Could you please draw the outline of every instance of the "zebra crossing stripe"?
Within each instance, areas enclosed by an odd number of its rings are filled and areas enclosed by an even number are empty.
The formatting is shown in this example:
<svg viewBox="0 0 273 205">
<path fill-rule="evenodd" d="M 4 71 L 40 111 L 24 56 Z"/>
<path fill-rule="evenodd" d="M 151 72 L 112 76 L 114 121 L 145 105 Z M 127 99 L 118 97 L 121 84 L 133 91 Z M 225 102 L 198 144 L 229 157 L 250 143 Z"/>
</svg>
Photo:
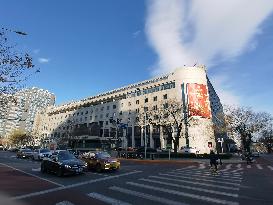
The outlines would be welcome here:
<svg viewBox="0 0 273 205">
<path fill-rule="evenodd" d="M 227 164 L 225 169 L 221 170 L 224 171 L 229 171 L 227 170 L 231 169 L 232 164 Z"/>
<path fill-rule="evenodd" d="M 235 167 L 240 168 L 241 168 L 241 166 L 243 165 L 239 164 Z"/>
<path fill-rule="evenodd" d="M 183 168 L 175 169 L 176 170 L 182 170 L 195 168 L 197 167 L 193 165 L 189 166 Z"/>
<path fill-rule="evenodd" d="M 273 167 L 271 166 L 266 166 L 272 171 L 273 171 Z"/>
<path fill-rule="evenodd" d="M 194 173 L 211 173 L 210 170 L 185 170 L 181 171 L 176 171 L 179 173 L 183 173 L 187 172 Z M 243 174 L 242 172 L 236 173 L 232 173 L 231 171 L 227 172 L 223 172 L 223 170 L 219 170 L 221 171 L 223 175 L 232 176 L 236 176 L 234 177 L 238 176 L 237 177 L 242 175 Z"/>
<path fill-rule="evenodd" d="M 142 181 L 155 183 L 165 185 L 181 188 L 183 188 L 197 191 L 209 193 L 215 194 L 228 196 L 237 198 L 238 196 L 238 194 L 229 193 L 223 192 L 212 190 L 200 188 L 189 186 L 182 185 L 171 183 L 153 180 L 141 178 L 142 179 L 138 179 Z"/>
<path fill-rule="evenodd" d="M 97 193 L 94 192 L 87 194 L 89 197 L 94 198 L 98 200 L 103 201 L 103 202 L 108 203 L 112 205 L 131 205 L 130 203 L 124 202 L 110 197 Z"/>
<path fill-rule="evenodd" d="M 199 166 L 199 169 L 205 169 L 206 168 L 205 164 L 201 163 Z"/>
<path fill-rule="evenodd" d="M 200 195 L 187 193 L 169 189 L 161 188 L 153 186 L 142 184 L 131 182 L 126 182 L 126 184 L 127 184 L 138 187 L 149 189 L 155 191 L 153 190 L 160 191 L 166 193 L 172 194 L 180 196 L 188 197 L 191 198 L 205 201 L 209 202 L 218 203 L 216 204 L 233 205 L 239 205 L 239 203 L 237 202 L 230 201 L 214 198 Z"/>
<path fill-rule="evenodd" d="M 236 173 L 243 170 L 243 168 L 238 168 L 229 172 L 233 173 Z"/>
<path fill-rule="evenodd" d="M 212 184 L 199 182 L 190 181 L 181 179 L 174 179 L 173 177 L 169 178 L 171 177 L 167 177 L 161 176 L 163 177 L 157 176 L 148 176 L 149 178 L 153 178 L 166 180 L 185 183 L 191 184 L 204 186 L 218 188 L 231 190 L 235 190 L 237 191 L 240 189 L 237 187 L 225 186 Z"/>
<path fill-rule="evenodd" d="M 203 173 L 202 174 L 194 173 L 181 173 L 173 172 L 169 172 L 167 173 L 181 175 L 192 176 L 204 178 L 213 179 L 219 179 L 225 181 L 229 181 L 240 182 L 243 180 L 241 179 L 233 179 L 228 176 L 221 176 L 223 175 L 217 176 L 212 176 L 211 174 L 207 174 Z"/>
<path fill-rule="evenodd" d="M 68 201 L 64 201 L 60 202 L 55 204 L 56 205 L 74 205 L 74 204 Z"/>
<path fill-rule="evenodd" d="M 256 164 L 257 168 L 261 170 L 262 169 L 263 169 L 261 165 L 260 164 Z"/>
<path fill-rule="evenodd" d="M 136 196 L 141 198 L 146 199 L 157 202 L 170 205 L 187 205 L 187 204 L 171 200 L 160 197 L 159 197 L 152 195 L 144 193 L 131 190 L 122 188 L 121 187 L 113 186 L 112 187 L 108 188 L 115 191 L 118 191 L 122 193 L 131 195 Z"/>
<path fill-rule="evenodd" d="M 224 173 L 220 170 L 221 177 L 225 178 L 234 179 L 242 179 L 240 174 L 230 173 L 231 174 L 225 173 Z M 211 177 L 211 172 L 207 171 L 202 171 L 204 172 L 198 171 L 193 171 L 189 172 L 176 172 L 174 173 L 182 174 L 186 173 L 187 174 L 206 175 L 210 175 Z"/>
<path fill-rule="evenodd" d="M 159 173 L 159 175 L 168 176 L 170 176 L 180 178 L 194 180 L 208 182 L 216 183 L 220 184 L 224 184 L 236 186 L 240 186 L 240 184 L 239 183 L 229 182 L 220 181 L 209 179 L 202 179 L 194 177 L 184 176 L 179 175 L 181 176 L 179 176 L 171 174 L 163 174 Z"/>
<path fill-rule="evenodd" d="M 251 168 L 251 165 L 247 165 L 247 168 Z"/>
</svg>

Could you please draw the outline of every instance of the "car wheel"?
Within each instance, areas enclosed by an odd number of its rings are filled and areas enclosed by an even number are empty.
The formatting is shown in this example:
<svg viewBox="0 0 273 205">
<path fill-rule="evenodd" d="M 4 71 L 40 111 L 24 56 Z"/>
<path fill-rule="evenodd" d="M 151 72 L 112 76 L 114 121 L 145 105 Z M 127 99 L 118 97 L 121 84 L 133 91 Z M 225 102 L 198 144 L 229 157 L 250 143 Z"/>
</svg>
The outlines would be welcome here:
<svg viewBox="0 0 273 205">
<path fill-rule="evenodd" d="M 44 164 L 41 164 L 41 171 L 42 173 L 46 173 L 47 171 L 47 170 Z"/>
<path fill-rule="evenodd" d="M 102 165 L 98 164 L 96 166 L 96 172 L 101 172 L 102 170 L 101 166 Z"/>
<path fill-rule="evenodd" d="M 64 176 L 63 175 L 63 172 L 61 168 L 59 168 L 57 172 L 57 176 L 60 177 Z"/>
</svg>

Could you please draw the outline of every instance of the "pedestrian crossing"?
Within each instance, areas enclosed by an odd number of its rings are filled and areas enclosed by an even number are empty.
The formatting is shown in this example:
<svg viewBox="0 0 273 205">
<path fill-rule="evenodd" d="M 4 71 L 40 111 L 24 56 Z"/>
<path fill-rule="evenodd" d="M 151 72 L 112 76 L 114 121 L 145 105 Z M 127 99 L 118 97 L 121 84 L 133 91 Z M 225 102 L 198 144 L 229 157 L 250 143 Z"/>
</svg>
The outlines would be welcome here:
<svg viewBox="0 0 273 205">
<path fill-rule="evenodd" d="M 94 191 L 86 194 L 86 196 L 100 201 L 106 204 L 119 205 L 158 204 L 171 205 L 197 205 L 202 204 L 206 205 L 210 204 L 229 205 L 239 205 L 239 192 L 243 176 L 243 166 L 228 166 L 229 171 L 219 171 L 218 175 L 213 175 L 206 164 L 202 164 L 201 166 L 189 166 L 172 170 L 162 171 L 156 174 L 133 179 L 128 179 L 121 183 L 110 185 L 106 188 L 93 190 Z"/>
</svg>

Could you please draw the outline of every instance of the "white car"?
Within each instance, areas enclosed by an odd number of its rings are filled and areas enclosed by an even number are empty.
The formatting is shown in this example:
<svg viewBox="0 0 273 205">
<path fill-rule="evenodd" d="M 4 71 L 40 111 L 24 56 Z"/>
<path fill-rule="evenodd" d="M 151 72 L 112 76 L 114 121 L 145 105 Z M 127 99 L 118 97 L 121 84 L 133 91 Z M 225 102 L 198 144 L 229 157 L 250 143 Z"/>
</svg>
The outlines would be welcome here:
<svg viewBox="0 0 273 205">
<path fill-rule="evenodd" d="M 50 150 L 48 149 L 38 149 L 34 151 L 33 154 L 33 160 L 41 160 L 45 157 L 50 157 L 52 154 Z"/>
<path fill-rule="evenodd" d="M 195 148 L 191 147 L 181 147 L 181 148 L 178 152 L 178 153 L 189 154 L 196 154 L 200 152 Z"/>
</svg>

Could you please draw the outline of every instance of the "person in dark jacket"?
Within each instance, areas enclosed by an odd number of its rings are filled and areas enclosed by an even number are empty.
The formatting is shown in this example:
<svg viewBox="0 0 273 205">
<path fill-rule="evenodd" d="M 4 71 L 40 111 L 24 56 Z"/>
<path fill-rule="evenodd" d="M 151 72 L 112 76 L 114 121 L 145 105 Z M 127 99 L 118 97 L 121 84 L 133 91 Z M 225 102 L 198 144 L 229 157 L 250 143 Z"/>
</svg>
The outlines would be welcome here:
<svg viewBox="0 0 273 205">
<path fill-rule="evenodd" d="M 210 157 L 210 165 L 211 167 L 214 166 L 216 171 L 217 171 L 217 161 L 218 157 L 217 156 L 212 149 L 210 152 L 209 159 Z"/>
</svg>

